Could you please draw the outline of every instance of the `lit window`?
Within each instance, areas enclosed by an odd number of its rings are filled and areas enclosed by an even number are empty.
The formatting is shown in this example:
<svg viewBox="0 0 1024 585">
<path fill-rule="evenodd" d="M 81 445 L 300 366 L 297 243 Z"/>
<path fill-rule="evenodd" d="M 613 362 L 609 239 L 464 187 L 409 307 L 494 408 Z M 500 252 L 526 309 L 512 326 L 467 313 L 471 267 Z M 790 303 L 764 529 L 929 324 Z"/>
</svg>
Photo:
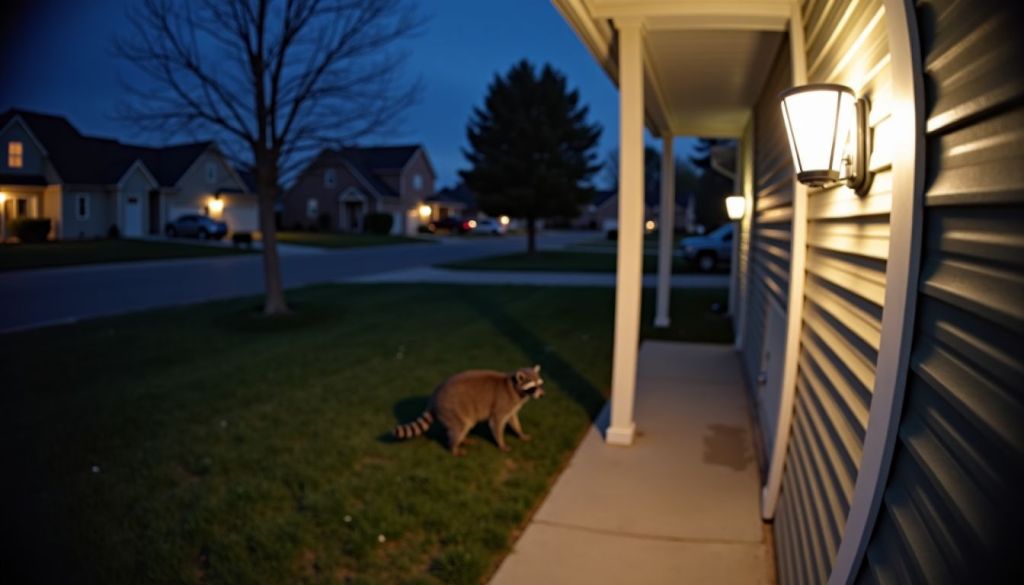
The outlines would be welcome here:
<svg viewBox="0 0 1024 585">
<path fill-rule="evenodd" d="M 24 163 L 23 158 L 23 143 L 19 141 L 10 141 L 8 144 L 8 158 L 7 156 L 8 167 L 13 168 L 22 168 Z"/>
<path fill-rule="evenodd" d="M 309 198 L 307 202 L 307 217 L 310 219 L 315 219 L 319 216 L 318 204 L 318 200 L 313 198 Z"/>
<path fill-rule="evenodd" d="M 86 220 L 89 218 L 90 206 L 90 200 L 88 195 L 80 194 L 76 196 L 75 202 L 76 218 L 79 220 Z"/>
<path fill-rule="evenodd" d="M 412 183 L 414 190 L 419 191 L 423 188 L 423 177 L 419 174 L 413 175 Z"/>
<path fill-rule="evenodd" d="M 215 183 L 217 179 L 217 171 L 216 164 L 212 162 L 208 162 L 206 166 L 206 179 L 209 184 Z"/>
<path fill-rule="evenodd" d="M 336 171 L 333 169 L 326 169 L 324 176 L 324 187 L 334 187 L 336 183 Z"/>
</svg>

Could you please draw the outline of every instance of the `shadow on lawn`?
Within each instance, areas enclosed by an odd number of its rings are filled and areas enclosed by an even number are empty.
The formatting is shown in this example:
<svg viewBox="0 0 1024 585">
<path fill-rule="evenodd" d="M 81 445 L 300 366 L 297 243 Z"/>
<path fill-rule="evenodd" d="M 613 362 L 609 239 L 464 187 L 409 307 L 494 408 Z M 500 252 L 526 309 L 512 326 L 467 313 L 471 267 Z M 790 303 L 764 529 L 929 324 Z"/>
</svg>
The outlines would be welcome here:
<svg viewBox="0 0 1024 585">
<path fill-rule="evenodd" d="M 605 401 L 605 397 L 584 377 L 571 365 L 554 352 L 550 352 L 545 343 L 489 297 L 470 292 L 464 296 L 467 304 L 477 310 L 481 317 L 492 324 L 497 331 L 518 346 L 528 357 L 531 364 L 540 364 L 545 378 L 557 381 L 560 388 L 583 407 L 591 419 L 595 417 Z"/>
</svg>

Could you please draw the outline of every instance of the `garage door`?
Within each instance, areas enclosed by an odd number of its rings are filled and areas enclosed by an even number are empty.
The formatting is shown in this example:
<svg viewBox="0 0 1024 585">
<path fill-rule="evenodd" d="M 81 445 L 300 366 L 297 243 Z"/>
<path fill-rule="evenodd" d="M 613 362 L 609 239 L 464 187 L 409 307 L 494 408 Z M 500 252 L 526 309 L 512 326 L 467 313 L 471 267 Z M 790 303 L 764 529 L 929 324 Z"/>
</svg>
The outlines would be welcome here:
<svg viewBox="0 0 1024 585">
<path fill-rule="evenodd" d="M 222 218 L 227 224 L 230 232 L 244 232 L 257 231 L 259 228 L 258 211 L 258 207 L 255 202 L 251 203 L 235 203 L 231 205 L 226 205 L 222 213 Z"/>
</svg>

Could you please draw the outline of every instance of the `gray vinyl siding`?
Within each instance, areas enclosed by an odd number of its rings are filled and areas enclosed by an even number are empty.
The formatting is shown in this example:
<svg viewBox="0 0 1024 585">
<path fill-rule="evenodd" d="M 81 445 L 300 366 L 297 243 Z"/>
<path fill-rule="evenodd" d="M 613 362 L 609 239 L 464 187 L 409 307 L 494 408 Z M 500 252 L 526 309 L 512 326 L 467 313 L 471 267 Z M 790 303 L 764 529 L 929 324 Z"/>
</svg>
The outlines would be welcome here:
<svg viewBox="0 0 1024 585">
<path fill-rule="evenodd" d="M 809 0 L 803 5 L 808 81 L 837 83 L 849 86 L 872 105 L 868 124 L 879 142 L 870 162 L 876 174 L 869 193 L 861 196 L 844 187 L 809 190 L 805 285 L 793 417 L 775 526 L 780 583 L 818 584 L 827 581 L 843 534 L 857 478 L 875 378 L 884 298 L 891 204 L 891 157 L 886 140 L 891 85 L 888 44 L 882 0 L 847 1 Z"/>
<path fill-rule="evenodd" d="M 90 191 L 72 188 L 63 192 L 63 220 L 62 239 L 89 239 L 106 237 L 111 226 L 117 224 L 117 207 L 115 194 L 104 191 Z M 79 219 L 77 212 L 77 201 L 78 195 L 85 195 L 89 198 L 88 208 L 89 212 L 87 218 Z"/>
<path fill-rule="evenodd" d="M 788 281 L 792 225 L 793 169 L 783 122 L 779 113 L 777 94 L 792 84 L 791 59 L 788 40 L 784 40 L 754 110 L 754 190 L 752 222 L 746 261 L 742 267 L 746 273 L 749 264 L 749 281 L 745 284 L 747 309 L 745 327 L 743 355 L 749 381 L 753 383 L 758 377 L 769 303 L 777 303 L 784 312 L 787 306 Z"/>
<path fill-rule="evenodd" d="M 909 372 L 897 442 L 881 508 L 858 577 L 858 583 L 1024 583 L 1021 566 L 1024 472 L 1024 203 L 1024 78 L 1020 73 L 1024 48 L 1019 26 L 1024 17 L 1021 3 L 996 0 L 933 0 L 917 3 L 927 104 L 926 169 L 924 227 L 916 319 Z"/>
</svg>

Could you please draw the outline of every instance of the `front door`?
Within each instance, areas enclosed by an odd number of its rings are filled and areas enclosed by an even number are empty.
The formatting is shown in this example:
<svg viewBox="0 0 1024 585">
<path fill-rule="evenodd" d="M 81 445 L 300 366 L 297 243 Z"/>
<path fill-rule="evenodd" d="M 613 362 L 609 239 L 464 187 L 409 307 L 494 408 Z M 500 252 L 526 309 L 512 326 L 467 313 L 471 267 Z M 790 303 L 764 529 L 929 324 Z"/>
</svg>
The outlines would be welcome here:
<svg viewBox="0 0 1024 585">
<path fill-rule="evenodd" d="M 345 212 L 344 215 L 342 229 L 352 232 L 360 232 L 362 227 L 363 205 L 361 201 L 344 201 L 344 208 Z"/>
<path fill-rule="evenodd" d="M 127 237 L 138 237 L 143 235 L 143 227 L 144 221 L 143 214 L 144 208 L 142 204 L 141 199 L 138 195 L 131 195 L 126 198 L 124 210 L 124 224 L 123 235 Z"/>
</svg>

